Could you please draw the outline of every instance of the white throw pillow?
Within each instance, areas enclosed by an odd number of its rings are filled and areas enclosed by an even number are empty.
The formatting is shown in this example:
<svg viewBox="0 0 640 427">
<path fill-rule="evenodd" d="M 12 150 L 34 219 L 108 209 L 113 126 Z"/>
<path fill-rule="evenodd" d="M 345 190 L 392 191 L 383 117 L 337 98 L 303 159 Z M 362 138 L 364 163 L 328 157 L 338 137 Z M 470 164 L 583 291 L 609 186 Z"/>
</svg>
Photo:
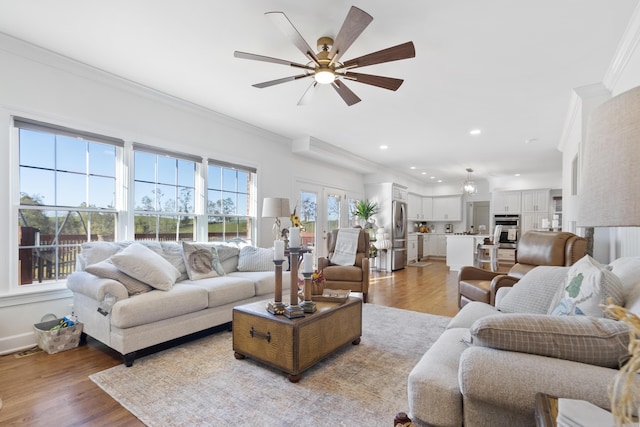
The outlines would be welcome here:
<svg viewBox="0 0 640 427">
<path fill-rule="evenodd" d="M 86 267 L 85 271 L 101 278 L 106 278 L 118 281 L 124 285 L 130 295 L 134 295 L 151 291 L 153 287 L 126 274 L 121 271 L 114 265 L 110 259 L 108 259 Z"/>
<path fill-rule="evenodd" d="M 610 265 L 612 273 L 619 277 L 622 283 L 625 300 L 625 307 L 634 313 L 640 315 L 640 257 L 622 257 L 611 262 Z"/>
<path fill-rule="evenodd" d="M 584 315 L 596 317 L 605 317 L 601 305 L 606 304 L 608 298 L 612 299 L 614 304 L 620 305 L 624 304 L 624 298 L 622 284 L 619 278 L 610 271 L 608 267 L 599 263 L 587 254 L 577 262 L 569 269 L 566 282 L 555 297 L 555 304 L 552 304 L 549 314 L 556 315 Z"/>
<path fill-rule="evenodd" d="M 147 248 L 139 243 L 132 243 L 131 245 L 111 257 L 112 263 L 120 270 L 126 274 L 151 286 L 157 289 L 166 291 L 170 290 L 177 279 L 181 274 L 173 265 L 152 250 Z"/>
</svg>

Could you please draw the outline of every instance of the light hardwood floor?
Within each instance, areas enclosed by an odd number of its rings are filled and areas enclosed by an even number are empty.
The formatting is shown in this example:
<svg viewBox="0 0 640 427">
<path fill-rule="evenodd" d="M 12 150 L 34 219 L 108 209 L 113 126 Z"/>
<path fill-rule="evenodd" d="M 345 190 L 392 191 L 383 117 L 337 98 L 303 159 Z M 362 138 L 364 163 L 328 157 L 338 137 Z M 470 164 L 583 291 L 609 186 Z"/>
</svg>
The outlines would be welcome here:
<svg viewBox="0 0 640 427">
<path fill-rule="evenodd" d="M 143 424 L 93 383 L 87 376 L 122 363 L 119 355 L 90 338 L 86 345 L 54 355 L 40 353 L 20 358 L 10 355 L 0 356 L 0 397 L 3 405 L 0 409 L 0 425 L 57 426 L 142 426 Z M 455 272 L 450 272 L 443 261 L 430 261 L 431 265 L 424 267 L 410 267 L 391 273 L 372 271 L 369 298 L 370 303 L 434 314 L 452 316 L 457 312 L 457 276 Z"/>
</svg>

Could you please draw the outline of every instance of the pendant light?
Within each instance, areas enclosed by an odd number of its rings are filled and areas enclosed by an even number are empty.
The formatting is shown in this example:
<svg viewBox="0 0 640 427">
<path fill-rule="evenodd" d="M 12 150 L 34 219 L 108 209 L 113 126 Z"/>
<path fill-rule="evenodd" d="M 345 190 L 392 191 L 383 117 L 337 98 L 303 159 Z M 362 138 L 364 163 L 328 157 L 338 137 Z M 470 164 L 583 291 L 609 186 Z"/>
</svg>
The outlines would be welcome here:
<svg viewBox="0 0 640 427">
<path fill-rule="evenodd" d="M 473 171 L 473 169 L 469 168 L 466 169 L 467 173 L 467 178 L 463 185 L 463 192 L 469 195 L 473 195 L 477 193 L 477 187 L 476 185 L 471 178 L 471 174 Z"/>
</svg>

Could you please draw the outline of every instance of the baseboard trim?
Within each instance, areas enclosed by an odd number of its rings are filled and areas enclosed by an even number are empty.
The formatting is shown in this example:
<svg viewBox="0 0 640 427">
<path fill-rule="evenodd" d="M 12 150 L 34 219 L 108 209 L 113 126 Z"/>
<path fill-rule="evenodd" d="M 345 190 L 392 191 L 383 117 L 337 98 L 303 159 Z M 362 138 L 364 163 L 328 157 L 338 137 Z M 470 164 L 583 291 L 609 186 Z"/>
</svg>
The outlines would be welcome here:
<svg viewBox="0 0 640 427">
<path fill-rule="evenodd" d="M 0 338 L 0 355 L 6 355 L 10 354 L 31 348 L 37 345 L 37 340 L 33 332 L 25 333 L 11 336 Z"/>
</svg>

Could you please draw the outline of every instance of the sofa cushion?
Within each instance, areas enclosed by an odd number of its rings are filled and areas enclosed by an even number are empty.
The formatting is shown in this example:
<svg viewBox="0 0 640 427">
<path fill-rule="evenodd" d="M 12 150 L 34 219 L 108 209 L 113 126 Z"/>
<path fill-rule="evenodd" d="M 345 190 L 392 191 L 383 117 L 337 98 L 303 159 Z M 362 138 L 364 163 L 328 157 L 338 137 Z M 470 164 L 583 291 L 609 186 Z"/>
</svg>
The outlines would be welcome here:
<svg viewBox="0 0 640 427">
<path fill-rule="evenodd" d="M 134 296 L 118 302 L 113 306 L 111 314 L 111 325 L 123 329 L 150 323 L 186 314 L 207 308 L 208 302 L 208 297 L 205 289 L 180 283 L 176 283 L 171 289 L 165 292 L 157 290 Z"/>
<path fill-rule="evenodd" d="M 511 288 L 507 294 L 496 303 L 497 310 L 507 313 L 532 313 L 547 314 L 556 295 L 566 279 L 570 267 L 544 266 L 538 266 L 527 273 Z"/>
<path fill-rule="evenodd" d="M 571 266 L 567 274 L 566 282 L 559 290 L 549 310 L 549 314 L 558 315 L 583 315 L 599 317 L 605 316 L 601 306 L 606 303 L 610 297 L 615 305 L 624 305 L 624 295 L 620 279 L 610 271 L 608 267 L 599 263 L 588 255 L 586 255 Z"/>
<path fill-rule="evenodd" d="M 96 264 L 109 258 L 131 244 L 133 242 L 110 242 L 98 241 L 96 242 L 86 242 L 81 245 L 81 251 L 78 259 L 81 264 L 79 266 L 81 270 L 84 270 L 87 266 Z"/>
<path fill-rule="evenodd" d="M 217 251 L 215 247 L 210 245 L 204 245 L 196 243 L 182 242 L 184 262 L 186 266 L 187 273 L 190 280 L 197 280 L 224 275 L 224 271 L 219 260 Z"/>
<path fill-rule="evenodd" d="M 111 260 L 116 267 L 124 273 L 152 286 L 157 289 L 164 290 L 169 290 L 180 276 L 180 272 L 166 260 L 155 252 L 148 248 L 136 242 L 135 242 L 112 256 Z"/>
<path fill-rule="evenodd" d="M 498 312 L 495 307 L 485 303 L 477 301 L 471 301 L 463 306 L 455 316 L 451 320 L 447 326 L 447 329 L 458 328 L 465 328 L 469 329 L 474 322 L 480 318 L 490 315 L 494 315 Z"/>
<path fill-rule="evenodd" d="M 108 259 L 86 267 L 85 272 L 92 274 L 101 278 L 106 278 L 116 280 L 124 285 L 130 295 L 134 295 L 150 291 L 154 288 L 122 272 L 114 265 L 110 259 Z"/>
<path fill-rule="evenodd" d="M 189 286 L 197 287 L 206 290 L 208 301 L 207 303 L 209 308 L 216 307 L 244 300 L 255 296 L 255 287 L 253 281 L 243 278 L 227 275 L 193 281 L 189 280 L 179 283 Z"/>
<path fill-rule="evenodd" d="M 627 324 L 616 320 L 583 316 L 553 316 L 541 314 L 519 314 L 515 313 L 487 316 L 477 320 L 470 329 L 473 345 L 512 351 L 534 354 L 601 366 L 615 368 L 628 356 L 629 328 Z"/>
<path fill-rule="evenodd" d="M 262 248 L 251 246 L 246 246 L 240 249 L 238 264 L 238 271 L 250 272 L 263 271 L 274 271 L 275 269 L 273 248 Z"/>
<path fill-rule="evenodd" d="M 275 272 L 235 272 L 230 274 L 231 276 L 251 281 L 254 285 L 255 289 L 255 295 L 259 296 L 263 295 L 272 296 L 275 290 Z M 290 272 L 287 271 L 283 271 L 282 276 L 282 286 L 283 290 L 290 290 Z"/>
</svg>

